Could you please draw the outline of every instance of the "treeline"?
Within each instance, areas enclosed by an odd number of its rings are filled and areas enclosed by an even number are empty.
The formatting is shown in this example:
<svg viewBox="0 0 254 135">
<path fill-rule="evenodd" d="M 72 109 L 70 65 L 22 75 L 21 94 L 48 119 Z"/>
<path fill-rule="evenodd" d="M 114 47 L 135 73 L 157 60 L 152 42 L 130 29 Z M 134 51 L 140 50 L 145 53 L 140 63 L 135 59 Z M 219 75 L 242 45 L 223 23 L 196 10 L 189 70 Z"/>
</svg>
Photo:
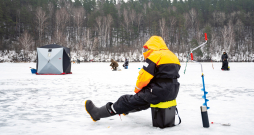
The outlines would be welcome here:
<svg viewBox="0 0 254 135">
<path fill-rule="evenodd" d="M 59 44 L 63 46 L 69 47 L 80 57 L 84 57 L 87 61 L 92 56 L 96 56 L 100 54 L 110 53 L 115 55 L 126 54 L 142 53 L 142 47 L 147 40 L 153 35 L 161 36 L 165 41 L 169 49 L 185 59 L 187 54 L 193 48 L 204 42 L 204 33 L 208 33 L 208 45 L 194 52 L 197 59 L 209 60 L 214 58 L 220 56 L 223 50 L 227 52 L 232 60 L 237 61 L 248 61 L 252 60 L 254 49 L 254 0 L 185 0 L 130 0 L 126 1 L 122 0 L 27 0 L 0 0 L 0 51 L 4 52 L 15 51 L 17 54 L 22 53 L 24 58 L 32 56 L 28 54 L 37 49 L 35 48 L 48 44 Z"/>
</svg>

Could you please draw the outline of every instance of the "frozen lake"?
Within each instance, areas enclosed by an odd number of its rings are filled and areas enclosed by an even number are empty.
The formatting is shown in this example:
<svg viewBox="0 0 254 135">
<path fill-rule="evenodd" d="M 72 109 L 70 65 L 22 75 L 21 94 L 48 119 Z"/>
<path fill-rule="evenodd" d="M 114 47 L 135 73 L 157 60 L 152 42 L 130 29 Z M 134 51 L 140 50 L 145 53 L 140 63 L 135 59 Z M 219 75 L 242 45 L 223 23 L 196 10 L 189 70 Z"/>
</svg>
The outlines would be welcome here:
<svg viewBox="0 0 254 135">
<path fill-rule="evenodd" d="M 130 63 L 129 69 L 120 71 L 116 71 L 112 72 L 108 63 L 90 63 L 72 64 L 72 70 L 73 74 L 67 75 L 37 75 L 31 74 L 29 67 L 36 67 L 36 63 L 0 63 L 0 134 L 6 135 L 27 134 L 25 135 L 44 134 L 56 135 L 71 134 L 75 135 L 106 134 L 155 134 L 173 134 L 178 135 L 195 134 L 203 134 L 218 135 L 233 134 L 237 135 L 241 134 L 248 135 L 254 134 L 253 128 L 254 126 L 254 63 L 228 63 L 232 71 L 220 71 L 221 63 L 202 63 L 207 94 L 209 100 L 208 105 L 211 109 L 208 110 L 209 121 L 217 124 L 210 125 L 210 128 L 203 128 L 201 119 L 200 106 L 205 102 L 202 98 L 203 93 L 201 90 L 202 86 L 201 69 L 199 63 L 188 63 L 186 73 L 184 74 L 185 65 L 182 61 L 179 80 L 180 84 L 180 90 L 177 98 L 178 108 L 182 123 L 178 126 L 171 128 L 160 129 L 152 126 L 151 109 L 119 117 L 118 115 L 111 117 L 102 119 L 94 123 L 84 109 L 84 102 L 88 99 L 92 100 L 96 106 L 100 106 L 105 105 L 108 101 L 115 102 L 122 94 L 134 94 L 134 90 L 139 68 L 142 68 L 143 63 Z M 230 123 L 232 126 L 223 126 L 218 123 Z"/>
</svg>

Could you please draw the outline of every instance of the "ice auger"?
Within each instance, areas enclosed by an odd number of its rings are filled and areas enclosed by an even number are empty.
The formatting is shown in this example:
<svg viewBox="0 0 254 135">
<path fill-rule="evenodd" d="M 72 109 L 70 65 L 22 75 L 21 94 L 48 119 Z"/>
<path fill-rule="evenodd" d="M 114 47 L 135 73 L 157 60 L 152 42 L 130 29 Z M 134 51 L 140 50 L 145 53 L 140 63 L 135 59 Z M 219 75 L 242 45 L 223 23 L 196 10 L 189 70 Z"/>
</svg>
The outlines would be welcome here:
<svg viewBox="0 0 254 135">
<path fill-rule="evenodd" d="M 199 63 L 201 65 L 201 69 L 202 75 L 201 74 L 202 79 L 203 87 L 201 90 L 205 93 L 204 94 L 202 97 L 205 101 L 203 104 L 203 106 L 206 106 L 208 110 L 210 107 L 207 106 L 207 102 L 209 101 L 206 97 L 206 95 L 209 93 L 206 91 L 205 90 L 204 76 L 203 71 L 202 65 L 203 64 Z M 193 49 L 192 49 L 190 54 L 191 56 L 191 60 L 195 62 L 197 61 L 194 61 L 193 54 L 192 52 L 203 46 L 207 43 L 207 33 L 204 33 L 205 37 L 205 42 Z M 186 65 L 187 67 L 187 62 Z M 185 74 L 185 71 L 184 72 Z"/>
<path fill-rule="evenodd" d="M 201 66 L 201 70 L 202 74 L 201 76 L 202 78 L 203 88 L 201 89 L 204 93 L 204 95 L 202 97 L 205 101 L 202 106 L 200 106 L 201 111 L 201 115 L 202 119 L 203 127 L 208 128 L 209 126 L 209 122 L 208 115 L 207 111 L 210 107 L 207 106 L 207 102 L 209 101 L 206 97 L 206 96 L 208 93 L 209 92 L 205 91 L 205 85 L 204 76 L 202 64 L 198 62 Z M 190 52 L 191 57 L 191 61 L 195 62 L 197 61 L 194 61 L 192 52 L 203 46 L 207 43 L 207 35 L 205 32 L 205 42 L 202 44 L 191 50 L 191 54 Z M 188 54 L 185 68 L 184 73 L 184 75 L 186 70 L 188 59 L 189 61 L 189 54 Z"/>
<path fill-rule="evenodd" d="M 201 115 L 202 119 L 203 127 L 208 128 L 209 126 L 209 122 L 208 115 L 207 111 L 210 107 L 207 106 L 207 102 L 209 101 L 206 97 L 206 96 L 208 93 L 205 89 L 204 77 L 202 65 L 203 64 L 199 63 L 201 65 L 201 69 L 202 75 L 201 74 L 202 79 L 203 87 L 201 90 L 205 93 L 204 94 L 202 97 L 205 101 L 201 107 L 200 106 L 201 110 Z M 191 50 L 191 60 L 195 62 L 193 58 L 193 56 L 192 52 L 199 48 L 203 46 L 207 43 L 207 35 L 205 32 L 205 39 L 206 41 L 202 44 L 195 48 Z M 187 67 L 187 62 L 186 65 Z M 185 69 L 186 71 L 186 68 Z M 185 74 L 185 71 L 184 72 Z"/>
</svg>

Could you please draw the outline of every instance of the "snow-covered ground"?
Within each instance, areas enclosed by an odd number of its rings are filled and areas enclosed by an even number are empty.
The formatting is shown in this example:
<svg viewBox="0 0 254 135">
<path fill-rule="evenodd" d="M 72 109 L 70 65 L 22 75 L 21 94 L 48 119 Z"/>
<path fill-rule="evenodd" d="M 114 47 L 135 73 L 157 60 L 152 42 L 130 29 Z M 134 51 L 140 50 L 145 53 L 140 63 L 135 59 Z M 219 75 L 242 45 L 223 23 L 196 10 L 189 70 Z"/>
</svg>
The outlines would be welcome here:
<svg viewBox="0 0 254 135">
<path fill-rule="evenodd" d="M 122 94 L 135 94 L 133 92 L 139 69 L 137 68 L 142 68 L 143 63 L 130 63 L 128 70 L 124 69 L 112 72 L 109 66 L 110 63 L 90 63 L 72 64 L 72 70 L 73 74 L 67 75 L 37 75 L 31 74 L 29 67 L 35 67 L 36 63 L 0 63 L 0 134 L 7 135 L 12 134 L 14 135 L 19 134 L 32 135 L 36 134 L 51 135 L 93 135 L 99 135 L 108 134 L 112 135 L 125 134 L 137 134 L 141 135 L 148 134 L 167 134 L 182 135 L 191 134 L 195 135 L 200 134 L 220 135 L 231 134 L 238 134 L 249 135 L 254 134 L 253 128 L 254 126 L 254 63 L 228 63 L 232 71 L 220 71 L 221 63 L 202 63 L 205 77 L 205 85 L 208 92 L 207 98 L 209 99 L 208 105 L 210 108 L 208 111 L 209 121 L 216 123 L 230 123 L 232 126 L 223 126 L 220 124 L 211 124 L 209 128 L 203 128 L 201 117 L 200 106 L 205 102 L 202 98 L 203 93 L 201 90 L 202 86 L 201 69 L 199 63 L 188 63 L 186 72 L 184 75 L 185 63 L 181 63 L 182 65 L 179 81 L 181 85 L 177 99 L 179 114 L 183 122 L 178 126 L 170 128 L 161 129 L 152 126 L 151 109 L 119 117 L 118 115 L 93 122 L 84 109 L 84 102 L 88 99 L 92 100 L 96 106 L 100 106 L 105 105 L 108 101 L 115 102 Z"/>
</svg>

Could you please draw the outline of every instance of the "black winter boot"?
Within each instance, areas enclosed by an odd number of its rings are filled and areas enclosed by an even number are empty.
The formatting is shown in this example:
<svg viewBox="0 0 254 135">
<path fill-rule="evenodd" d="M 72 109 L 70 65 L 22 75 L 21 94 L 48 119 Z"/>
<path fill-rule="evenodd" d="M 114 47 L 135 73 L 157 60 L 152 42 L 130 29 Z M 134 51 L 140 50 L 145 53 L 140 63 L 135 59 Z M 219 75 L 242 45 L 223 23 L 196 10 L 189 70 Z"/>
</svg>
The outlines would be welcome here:
<svg viewBox="0 0 254 135">
<path fill-rule="evenodd" d="M 86 100 L 85 104 L 85 108 L 87 112 L 91 117 L 93 120 L 94 121 L 100 120 L 100 118 L 110 117 L 111 116 L 115 115 L 114 111 L 111 108 L 112 103 L 110 103 L 110 102 L 103 106 L 99 108 L 96 107 L 91 100 Z"/>
</svg>

